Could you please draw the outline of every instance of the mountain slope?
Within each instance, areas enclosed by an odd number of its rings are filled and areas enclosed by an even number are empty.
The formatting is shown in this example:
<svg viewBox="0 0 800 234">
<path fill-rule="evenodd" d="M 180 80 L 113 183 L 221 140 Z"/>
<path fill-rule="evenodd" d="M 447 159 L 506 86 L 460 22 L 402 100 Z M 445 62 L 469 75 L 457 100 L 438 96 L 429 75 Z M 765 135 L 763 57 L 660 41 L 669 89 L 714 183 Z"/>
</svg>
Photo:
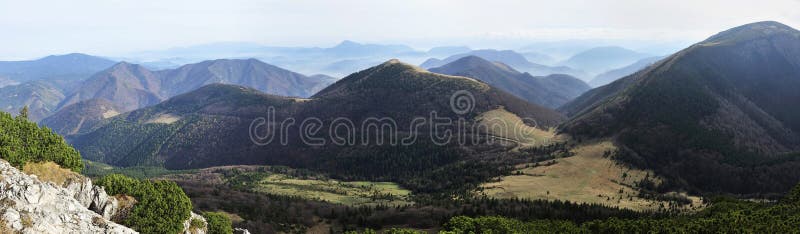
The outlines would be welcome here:
<svg viewBox="0 0 800 234">
<path fill-rule="evenodd" d="M 418 175 L 410 172 L 431 170 L 463 159 L 472 153 L 452 141 L 438 146 L 430 140 L 432 122 L 425 122 L 416 130 L 412 124 L 418 117 L 455 120 L 462 119 L 468 127 L 475 127 L 483 113 L 492 111 L 508 113 L 542 129 L 548 129 L 564 119 L 561 115 L 549 109 L 531 104 L 474 79 L 436 74 L 396 61 L 391 61 L 348 76 L 308 99 L 289 98 L 264 94 L 259 91 L 238 86 L 215 84 L 170 99 L 160 104 L 121 115 L 113 118 L 93 132 L 76 137 L 72 142 L 86 158 L 121 166 L 147 165 L 171 168 L 199 168 L 212 166 L 238 164 L 267 164 L 319 169 L 347 178 L 368 178 L 392 180 Z M 252 141 L 250 127 L 260 117 L 267 117 L 276 127 L 289 118 L 295 121 L 283 135 L 274 136 L 272 143 L 259 146 Z M 409 145 L 377 143 L 399 138 L 379 138 L 374 129 L 359 127 L 371 121 L 390 121 L 398 137 L 417 136 L 418 140 Z M 343 118 L 354 123 L 353 144 L 336 144 L 327 131 L 333 122 Z M 464 112 L 454 110 L 451 104 L 451 96 L 458 91 L 468 92 L 473 96 L 471 108 Z M 307 132 L 301 126 L 308 119 L 317 120 L 323 127 L 320 132 L 301 136 L 298 132 Z M 325 142 L 320 145 L 309 143 L 309 137 L 321 137 Z M 263 128 L 257 128 L 255 133 L 264 134 Z M 269 119 L 270 113 L 274 113 L 274 119 Z"/>
<path fill-rule="evenodd" d="M 65 98 L 63 93 L 54 86 L 44 82 L 38 81 L 33 81 L 17 85 L 0 88 L 0 110 L 16 115 L 23 107 L 27 106 L 29 110 L 28 118 L 35 122 L 49 115 L 56 110 L 57 105 Z"/>
<path fill-rule="evenodd" d="M 469 77 L 477 79 L 531 102 L 550 108 L 555 108 L 560 106 L 590 89 L 590 87 L 582 81 L 567 75 L 551 75 L 544 77 L 534 77 L 527 73 L 520 73 L 509 66 L 501 63 L 493 63 L 476 56 L 467 56 L 440 67 L 430 69 L 431 72 L 452 75 Z"/>
<path fill-rule="evenodd" d="M 600 73 L 611 69 L 621 67 L 635 62 L 639 60 L 651 56 L 641 53 L 620 47 L 614 46 L 607 46 L 605 47 L 596 47 L 579 53 L 560 63 L 561 65 L 575 68 L 594 74 Z"/>
<path fill-rule="evenodd" d="M 795 108 L 785 108 L 800 103 L 800 59 L 800 32 L 778 22 L 759 22 L 738 27 L 720 33 L 675 54 L 637 73 L 589 92 L 561 109 L 573 118 L 562 126 L 561 130 L 581 137 L 614 137 L 630 150 L 620 158 L 637 166 L 652 168 L 672 179 L 668 186 L 679 187 L 708 192 L 756 193 L 783 192 L 800 180 L 800 158 L 790 153 L 800 149 L 800 112 Z"/>
<path fill-rule="evenodd" d="M 103 58 L 82 54 L 75 53 L 71 54 L 50 56 L 36 60 L 28 61 L 0 61 L 0 75 L 21 82 L 44 79 L 49 80 L 80 80 L 88 78 L 93 74 L 112 66 L 116 62 Z"/>
<path fill-rule="evenodd" d="M 48 117 L 41 120 L 40 124 L 48 127 L 57 133 L 63 136 L 67 136 L 85 133 L 91 130 L 104 120 L 120 114 L 120 110 L 112 103 L 104 99 L 89 99 L 91 100 L 82 101 L 72 105 L 65 107 Z"/>
<path fill-rule="evenodd" d="M 610 83 L 618 79 L 625 77 L 645 68 L 655 63 L 664 58 L 664 57 L 659 56 L 642 59 L 632 64 L 619 68 L 607 71 L 596 76 L 588 83 L 593 87 L 599 87 Z"/>
<path fill-rule="evenodd" d="M 263 94 L 255 90 L 242 87 L 218 84 L 213 84 L 185 94 L 177 96 L 157 105 L 122 114 L 108 120 L 96 130 L 80 137 L 72 141 L 87 159 L 121 166 L 144 165 L 152 166 L 165 164 L 177 167 L 200 167 L 211 162 L 199 162 L 207 159 L 213 162 L 233 160 L 238 160 L 239 150 L 248 151 L 248 145 L 252 145 L 247 137 L 248 132 L 247 128 L 252 120 L 264 114 L 268 105 L 281 106 L 285 103 L 291 103 L 293 99 L 274 97 Z M 219 139 L 218 136 L 228 136 L 230 139 Z M 223 142 L 228 146 L 222 147 L 216 146 Z M 241 159 L 241 163 L 254 163 Z M 197 154 L 182 154 L 189 151 Z M 231 153 L 223 156 L 220 152 Z M 176 160 L 187 160 L 189 161 L 173 162 Z M 196 145 L 187 149 L 187 145 Z"/>
<path fill-rule="evenodd" d="M 480 57 L 486 60 L 494 62 L 500 62 L 534 75 L 566 74 L 581 78 L 586 77 L 586 74 L 582 72 L 568 67 L 562 66 L 552 67 L 530 62 L 522 55 L 510 50 L 504 50 L 500 51 L 496 50 L 474 50 L 470 52 L 450 56 L 442 60 L 436 59 L 435 58 L 429 59 L 420 65 L 420 67 L 428 69 L 441 66 L 455 61 L 459 59 L 470 55 Z"/>
<path fill-rule="evenodd" d="M 16 85 L 20 84 L 18 82 L 10 79 L 6 77 L 0 76 L 0 88 L 8 86 Z"/>
<path fill-rule="evenodd" d="M 186 65 L 176 69 L 161 71 L 159 73 L 163 80 L 162 85 L 166 90 L 162 93 L 165 97 L 170 97 L 187 92 L 206 85 L 215 83 L 234 84 L 250 87 L 271 94 L 286 96 L 308 97 L 314 93 L 313 87 L 330 84 L 330 79 L 318 79 L 309 77 L 262 62 L 255 59 L 239 60 L 223 60 L 206 61 L 199 63 Z"/>
<path fill-rule="evenodd" d="M 96 74 L 81 84 L 80 88 L 68 96 L 64 101 L 59 104 L 59 109 L 85 100 L 96 99 L 104 99 L 109 101 L 119 108 L 124 112 L 155 104 L 163 100 L 160 77 L 157 74 L 150 71 L 143 66 L 121 62 L 108 69 Z"/>
</svg>

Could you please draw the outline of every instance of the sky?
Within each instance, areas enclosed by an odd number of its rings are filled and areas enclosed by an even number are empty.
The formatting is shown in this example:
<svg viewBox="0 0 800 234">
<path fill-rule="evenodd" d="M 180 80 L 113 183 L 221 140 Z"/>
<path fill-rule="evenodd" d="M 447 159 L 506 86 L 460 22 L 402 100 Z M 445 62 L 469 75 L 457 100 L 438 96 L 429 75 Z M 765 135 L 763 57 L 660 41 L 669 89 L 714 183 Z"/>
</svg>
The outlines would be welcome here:
<svg viewBox="0 0 800 234">
<path fill-rule="evenodd" d="M 112 56 L 146 50 L 156 50 L 218 42 L 253 42 L 266 45 L 287 46 L 332 46 L 343 40 L 376 43 L 406 44 L 421 49 L 442 45 L 465 45 L 482 48 L 522 46 L 528 42 L 582 39 L 596 39 L 659 42 L 698 41 L 725 29 L 756 21 L 774 20 L 800 29 L 800 0 L 690 0 L 655 1 L 639 0 L 560 0 L 556 1 L 514 0 L 473 1 L 425 0 L 380 1 L 376 0 L 292 0 L 288 1 L 254 0 L 49 0 L 0 0 L 0 58 L 5 60 L 34 58 L 48 55 L 75 52 Z"/>
</svg>

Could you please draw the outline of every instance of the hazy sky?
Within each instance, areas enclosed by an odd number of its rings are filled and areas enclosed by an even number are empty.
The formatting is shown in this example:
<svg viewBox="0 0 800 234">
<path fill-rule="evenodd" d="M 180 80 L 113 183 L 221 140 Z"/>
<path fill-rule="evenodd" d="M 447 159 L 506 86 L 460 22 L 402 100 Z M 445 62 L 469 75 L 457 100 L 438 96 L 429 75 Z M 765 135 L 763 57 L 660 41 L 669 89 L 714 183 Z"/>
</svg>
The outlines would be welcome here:
<svg viewBox="0 0 800 234">
<path fill-rule="evenodd" d="M 568 0 L 548 1 L 466 1 L 398 0 L 393 1 L 359 0 L 316 1 L 306 0 L 267 1 L 241 0 L 208 1 L 204 0 L 0 0 L 0 59 L 29 58 L 59 53 L 80 52 L 102 55 L 116 55 L 139 50 L 153 50 L 215 42 L 234 41 L 258 42 L 267 45 L 309 46 L 331 46 L 345 39 L 367 42 L 404 43 L 420 48 L 449 44 L 468 44 L 479 47 L 491 47 L 494 41 L 513 41 L 520 44 L 527 41 L 577 39 L 619 39 L 664 41 L 683 40 L 696 41 L 725 29 L 754 21 L 775 20 L 796 28 L 800 27 L 800 0 L 733 0 L 647 1 L 643 0 L 587 1 Z"/>
</svg>

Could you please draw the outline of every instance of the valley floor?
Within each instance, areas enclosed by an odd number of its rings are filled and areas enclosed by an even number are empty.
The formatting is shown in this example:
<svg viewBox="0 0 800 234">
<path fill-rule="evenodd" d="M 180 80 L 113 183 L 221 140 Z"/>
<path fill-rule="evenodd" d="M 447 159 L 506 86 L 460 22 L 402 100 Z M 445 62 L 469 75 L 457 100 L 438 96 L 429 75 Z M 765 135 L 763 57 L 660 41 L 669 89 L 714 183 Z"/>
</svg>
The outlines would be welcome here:
<svg viewBox="0 0 800 234">
<path fill-rule="evenodd" d="M 411 191 L 402 188 L 394 182 L 342 181 L 327 178 L 321 175 L 305 171 L 283 167 L 257 166 L 225 166 L 202 169 L 193 173 L 168 175 L 163 178 L 175 180 L 197 180 L 214 181 L 242 190 L 265 194 L 294 197 L 350 206 L 373 206 L 378 205 L 401 206 L 414 204 L 410 200 Z"/>
<path fill-rule="evenodd" d="M 609 155 L 617 149 L 610 140 L 580 145 L 571 150 L 575 155 L 570 157 L 553 159 L 535 164 L 518 164 L 516 174 L 502 177 L 498 181 L 482 184 L 483 193 L 491 197 L 500 198 L 520 198 L 569 201 L 579 203 L 590 203 L 642 211 L 655 211 L 670 207 L 669 202 L 642 198 L 640 194 L 639 182 L 645 179 L 657 181 L 659 180 L 652 172 L 629 168 L 611 159 Z M 680 196 L 686 196 L 692 203 L 679 208 L 683 209 L 697 209 L 703 206 L 700 198 L 683 194 L 674 194 Z"/>
</svg>

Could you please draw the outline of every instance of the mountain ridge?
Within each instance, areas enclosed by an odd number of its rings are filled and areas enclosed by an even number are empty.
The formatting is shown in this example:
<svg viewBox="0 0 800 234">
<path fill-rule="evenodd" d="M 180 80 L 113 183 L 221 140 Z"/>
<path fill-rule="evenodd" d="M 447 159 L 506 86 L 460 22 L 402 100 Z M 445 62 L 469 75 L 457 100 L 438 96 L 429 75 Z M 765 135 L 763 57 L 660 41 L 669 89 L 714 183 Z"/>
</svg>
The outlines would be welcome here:
<svg viewBox="0 0 800 234">
<path fill-rule="evenodd" d="M 499 62 L 489 62 L 477 56 L 467 56 L 447 64 L 440 67 L 429 69 L 432 72 L 476 78 L 526 100 L 550 108 L 555 108 L 560 106 L 590 89 L 590 87 L 582 81 L 568 75 L 560 75 L 558 74 L 541 77 L 535 77 L 527 73 L 522 73 L 507 65 Z"/>
<path fill-rule="evenodd" d="M 226 83 L 239 84 L 255 88 L 266 92 L 290 96 L 308 97 L 325 85 L 334 81 L 329 77 L 318 76 L 315 78 L 296 73 L 253 59 L 220 59 L 185 65 L 178 68 L 156 71 L 151 71 L 143 66 L 126 62 L 121 62 L 95 75 L 83 82 L 78 90 L 71 94 L 58 105 L 58 110 L 82 101 L 93 99 L 106 99 L 122 112 L 130 111 L 144 107 L 153 105 L 172 97 L 212 83 Z"/>
<path fill-rule="evenodd" d="M 475 50 L 465 53 L 453 55 L 441 60 L 433 58 L 427 60 L 420 65 L 420 67 L 428 69 L 430 68 L 439 67 L 464 57 L 472 55 L 480 57 L 489 61 L 498 61 L 534 75 L 567 74 L 576 77 L 584 77 L 587 75 L 581 71 L 573 69 L 569 67 L 561 66 L 552 67 L 530 62 L 522 55 L 511 50 L 495 50 L 487 49 L 485 50 Z"/>
<path fill-rule="evenodd" d="M 36 80 L 80 80 L 85 79 L 95 73 L 103 70 L 113 65 L 115 62 L 111 60 L 95 56 L 78 53 L 73 53 L 62 55 L 52 55 L 35 60 L 21 61 L 0 61 L 0 75 L 20 82 L 24 82 Z"/>
<path fill-rule="evenodd" d="M 617 46 L 603 46 L 601 47 L 597 47 L 586 50 L 572 56 L 566 60 L 558 63 L 559 65 L 572 67 L 586 72 L 592 74 L 596 74 L 604 72 L 610 69 L 616 68 L 630 64 L 647 57 L 652 56 Z"/>
</svg>

